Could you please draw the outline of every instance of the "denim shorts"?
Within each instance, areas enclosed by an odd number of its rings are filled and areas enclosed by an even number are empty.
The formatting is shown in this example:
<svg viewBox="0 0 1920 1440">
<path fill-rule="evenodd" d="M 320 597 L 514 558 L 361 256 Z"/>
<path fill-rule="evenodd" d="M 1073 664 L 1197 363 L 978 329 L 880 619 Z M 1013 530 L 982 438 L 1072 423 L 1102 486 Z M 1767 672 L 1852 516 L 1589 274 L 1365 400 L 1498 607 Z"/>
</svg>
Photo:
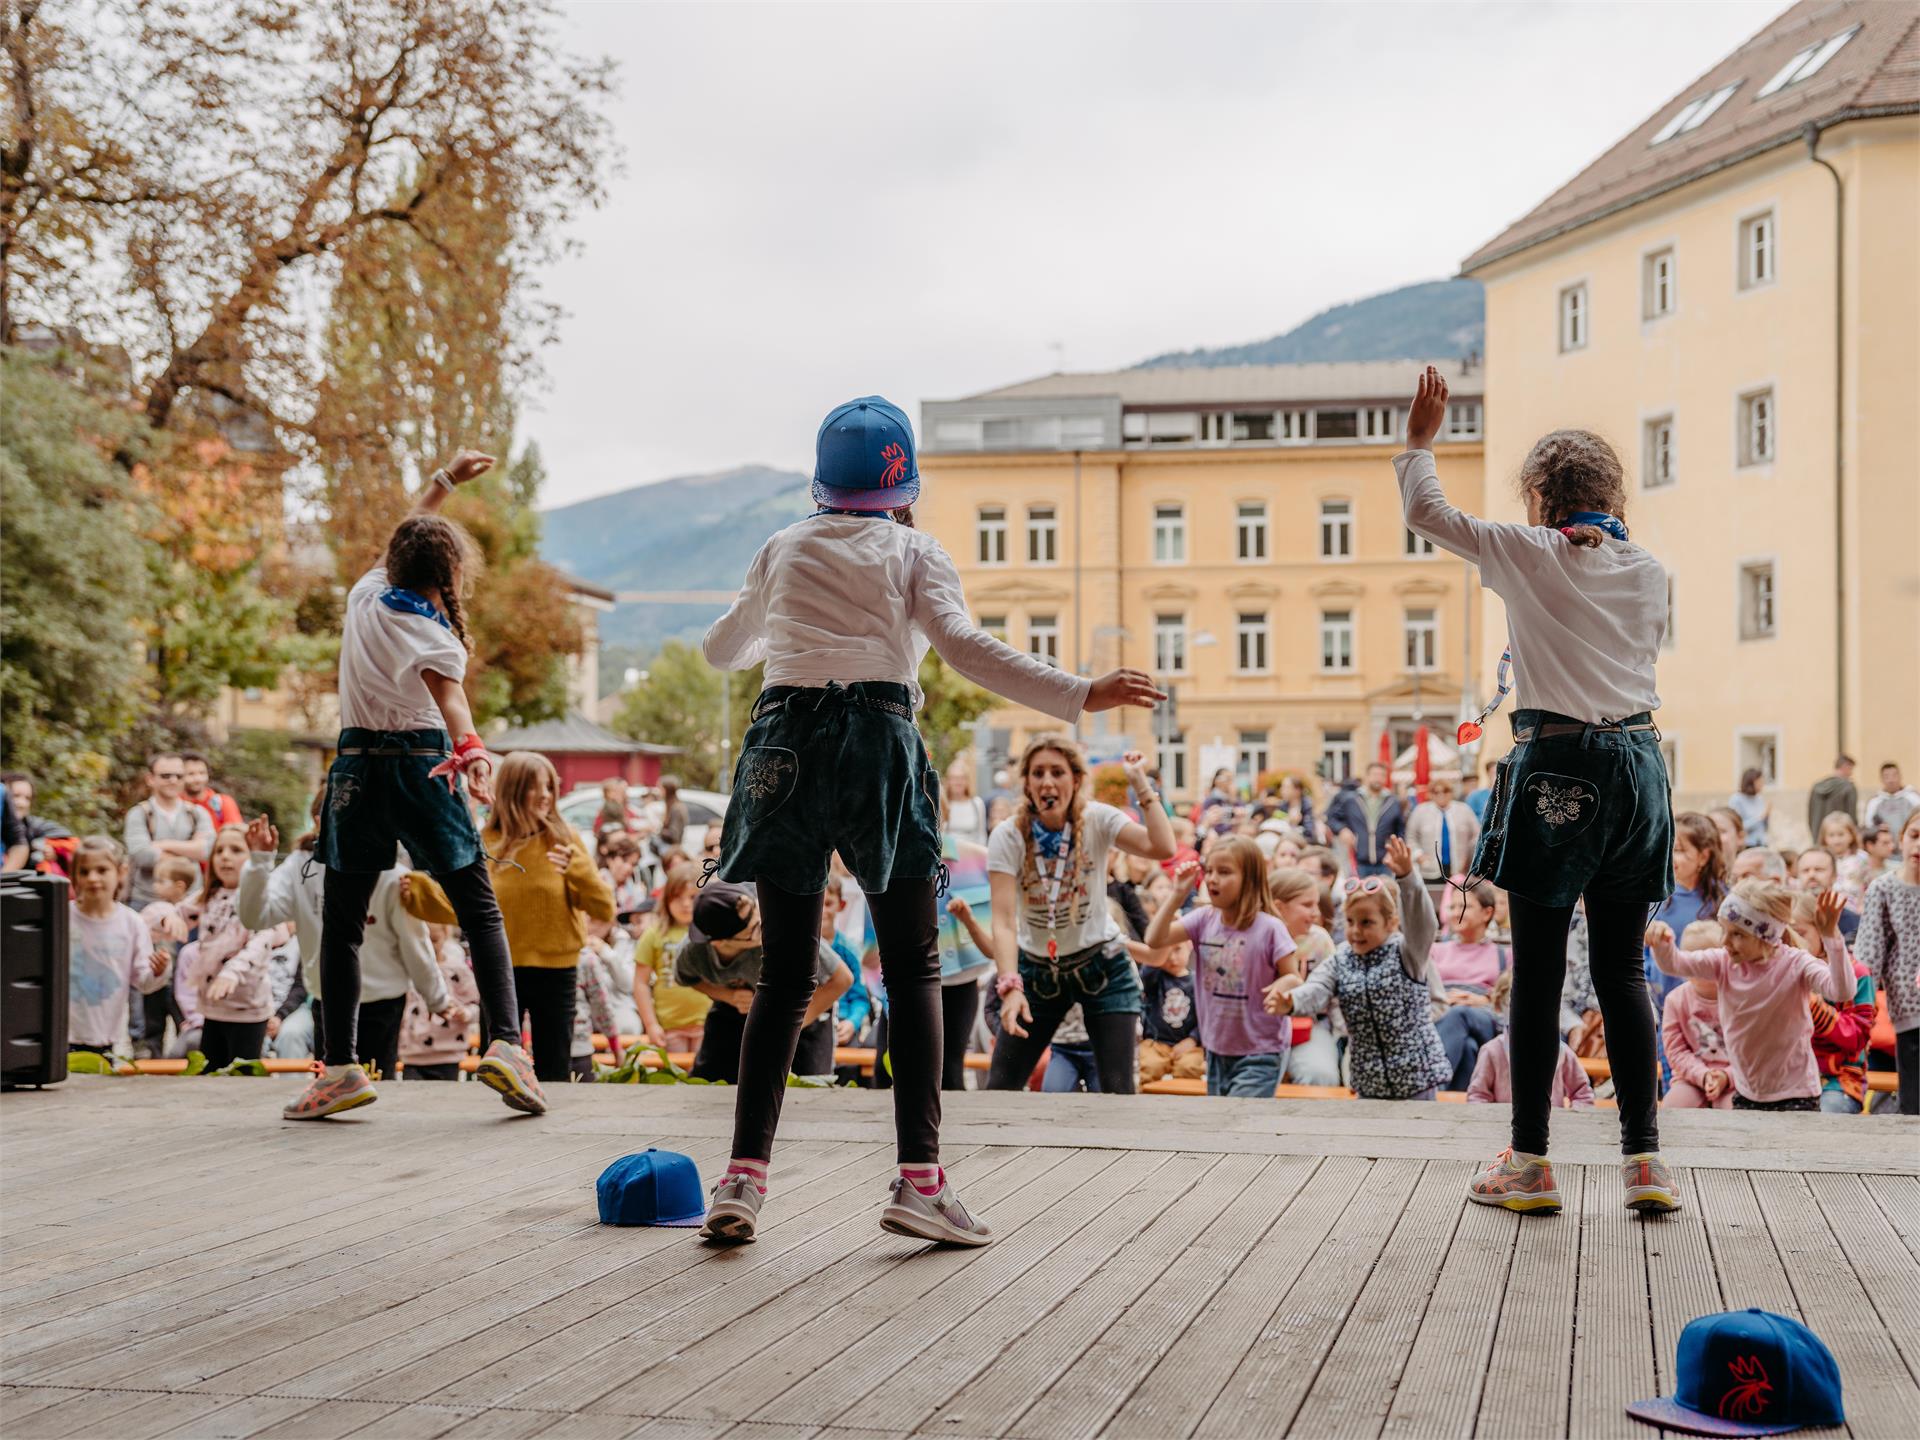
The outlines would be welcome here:
<svg viewBox="0 0 1920 1440">
<path fill-rule="evenodd" d="M 1544 710 L 1518 710 L 1512 718 L 1516 747 L 1497 763 L 1483 829 L 1471 873 L 1541 906 L 1571 906 L 1579 896 L 1656 904 L 1671 895 L 1673 830 L 1670 787 L 1656 729 L 1645 711 L 1604 729 Z M 1538 730 L 1561 723 L 1582 725 L 1580 732 L 1543 737 Z"/>
<path fill-rule="evenodd" d="M 328 773 L 315 853 L 323 867 L 345 873 L 378 873 L 396 864 L 396 844 L 403 845 L 416 868 L 433 875 L 453 874 L 486 857 L 467 802 L 464 779 L 456 777 L 456 789 L 449 789 L 446 778 L 429 776 L 429 771 L 452 753 L 446 731 L 387 732 L 349 727 L 340 732 L 336 759 Z"/>
<path fill-rule="evenodd" d="M 789 893 L 808 895 L 824 890 L 832 852 L 837 850 L 863 892 L 885 892 L 895 878 L 922 881 L 940 873 L 939 782 L 913 720 L 909 691 L 902 685 L 875 681 L 813 688 L 774 686 L 761 693 L 736 766 L 732 798 L 724 821 L 718 875 L 736 884 L 764 878 Z"/>
<path fill-rule="evenodd" d="M 1116 940 L 1060 957 L 1057 964 L 1024 951 L 1019 954 L 1018 970 L 1031 1014 L 1036 1022 L 1059 1021 L 1077 1002 L 1085 1015 L 1141 1012 L 1142 992 L 1137 965 L 1122 943 Z"/>
</svg>

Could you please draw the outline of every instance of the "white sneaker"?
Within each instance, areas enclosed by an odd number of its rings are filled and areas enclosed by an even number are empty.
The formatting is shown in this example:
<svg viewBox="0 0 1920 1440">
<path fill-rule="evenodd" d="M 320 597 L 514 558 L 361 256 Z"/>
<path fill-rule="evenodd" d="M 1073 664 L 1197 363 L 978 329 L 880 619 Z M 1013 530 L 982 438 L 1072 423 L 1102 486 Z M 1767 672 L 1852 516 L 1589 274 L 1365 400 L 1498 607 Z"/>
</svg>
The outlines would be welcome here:
<svg viewBox="0 0 1920 1440">
<path fill-rule="evenodd" d="M 736 1174 L 726 1176 L 715 1185 L 706 1219 L 701 1228 L 701 1238 L 719 1243 L 738 1244 L 754 1242 L 758 1214 L 764 1199 L 762 1192 L 749 1176 Z"/>
<path fill-rule="evenodd" d="M 932 1196 L 925 1195 L 904 1177 L 896 1177 L 890 1187 L 892 1198 L 881 1215 L 881 1226 L 889 1232 L 944 1244 L 978 1247 L 990 1243 L 992 1235 L 988 1227 L 965 1209 L 949 1183 L 944 1182 L 939 1192 Z"/>
</svg>

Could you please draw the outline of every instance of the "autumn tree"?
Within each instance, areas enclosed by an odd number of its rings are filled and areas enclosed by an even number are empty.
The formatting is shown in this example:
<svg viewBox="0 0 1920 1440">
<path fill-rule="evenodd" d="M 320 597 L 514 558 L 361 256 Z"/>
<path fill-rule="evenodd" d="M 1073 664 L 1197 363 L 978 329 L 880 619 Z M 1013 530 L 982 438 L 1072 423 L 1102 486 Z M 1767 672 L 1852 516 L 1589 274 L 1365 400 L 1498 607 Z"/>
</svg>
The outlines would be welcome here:
<svg viewBox="0 0 1920 1440">
<path fill-rule="evenodd" d="M 966 679 L 930 650 L 921 663 L 917 679 L 925 699 L 918 723 L 935 767 L 943 771 L 955 756 L 972 747 L 972 723 L 1000 703 L 992 693 Z"/>
</svg>

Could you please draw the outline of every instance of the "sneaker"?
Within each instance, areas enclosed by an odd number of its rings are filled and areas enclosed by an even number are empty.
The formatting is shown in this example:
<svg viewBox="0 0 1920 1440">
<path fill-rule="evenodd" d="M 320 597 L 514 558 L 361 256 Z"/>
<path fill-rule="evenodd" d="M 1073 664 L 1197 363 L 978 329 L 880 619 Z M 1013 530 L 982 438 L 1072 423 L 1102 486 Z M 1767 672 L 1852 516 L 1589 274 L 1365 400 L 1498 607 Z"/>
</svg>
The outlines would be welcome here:
<svg viewBox="0 0 1920 1440">
<path fill-rule="evenodd" d="M 1682 1206 L 1676 1183 L 1670 1170 L 1658 1153 L 1640 1153 L 1622 1161 L 1622 1175 L 1626 1189 L 1625 1204 L 1631 1209 L 1647 1213 L 1664 1213 L 1678 1210 Z"/>
<path fill-rule="evenodd" d="M 475 1079 L 499 1093 L 503 1101 L 509 1108 L 531 1115 L 545 1114 L 547 1103 L 530 1058 L 520 1047 L 503 1040 L 495 1040 L 488 1048 L 476 1068 Z"/>
<path fill-rule="evenodd" d="M 700 1233 L 703 1239 L 720 1243 L 740 1244 L 754 1241 L 758 1214 L 764 1199 L 762 1191 L 747 1175 L 735 1174 L 725 1176 L 714 1186 L 707 1216 Z"/>
<path fill-rule="evenodd" d="M 377 1093 L 360 1064 L 354 1064 L 318 1072 L 300 1096 L 282 1110 L 286 1120 L 319 1120 L 376 1101 Z"/>
<path fill-rule="evenodd" d="M 1562 1209 L 1562 1197 L 1555 1183 L 1550 1163 L 1543 1158 L 1519 1161 L 1510 1147 L 1479 1173 L 1469 1184 L 1468 1198 L 1474 1202 L 1524 1213 L 1556 1213 Z"/>
<path fill-rule="evenodd" d="M 959 1200 L 950 1183 L 944 1183 L 937 1194 L 928 1197 L 903 1177 L 896 1177 L 890 1187 L 892 1196 L 881 1217 L 882 1228 L 892 1233 L 944 1244 L 978 1247 L 990 1243 L 993 1234 L 984 1223 L 971 1215 Z"/>
</svg>

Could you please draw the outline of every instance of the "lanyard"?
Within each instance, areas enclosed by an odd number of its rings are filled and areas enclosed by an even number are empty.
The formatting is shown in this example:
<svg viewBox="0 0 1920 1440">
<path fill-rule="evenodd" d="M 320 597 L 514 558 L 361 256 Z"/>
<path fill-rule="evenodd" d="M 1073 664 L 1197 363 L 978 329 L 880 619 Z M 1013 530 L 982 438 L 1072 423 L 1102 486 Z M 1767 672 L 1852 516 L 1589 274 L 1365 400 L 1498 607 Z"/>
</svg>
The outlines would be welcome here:
<svg viewBox="0 0 1920 1440">
<path fill-rule="evenodd" d="M 1483 733 L 1483 722 L 1499 707 L 1511 690 L 1512 653 L 1510 646 L 1503 650 L 1496 677 L 1496 690 L 1493 700 L 1479 712 L 1473 720 L 1462 722 L 1458 728 L 1456 738 L 1459 745 L 1464 746 L 1478 741 Z"/>
<path fill-rule="evenodd" d="M 1047 900 L 1047 922 L 1048 938 L 1046 948 L 1049 961 L 1056 961 L 1059 953 L 1056 935 L 1059 915 L 1058 908 L 1059 896 L 1072 860 L 1072 825 L 1069 821 L 1063 829 L 1059 851 L 1052 863 L 1053 869 L 1049 878 L 1046 860 L 1036 853 L 1035 863 L 1043 881 L 1048 883 Z"/>
</svg>

